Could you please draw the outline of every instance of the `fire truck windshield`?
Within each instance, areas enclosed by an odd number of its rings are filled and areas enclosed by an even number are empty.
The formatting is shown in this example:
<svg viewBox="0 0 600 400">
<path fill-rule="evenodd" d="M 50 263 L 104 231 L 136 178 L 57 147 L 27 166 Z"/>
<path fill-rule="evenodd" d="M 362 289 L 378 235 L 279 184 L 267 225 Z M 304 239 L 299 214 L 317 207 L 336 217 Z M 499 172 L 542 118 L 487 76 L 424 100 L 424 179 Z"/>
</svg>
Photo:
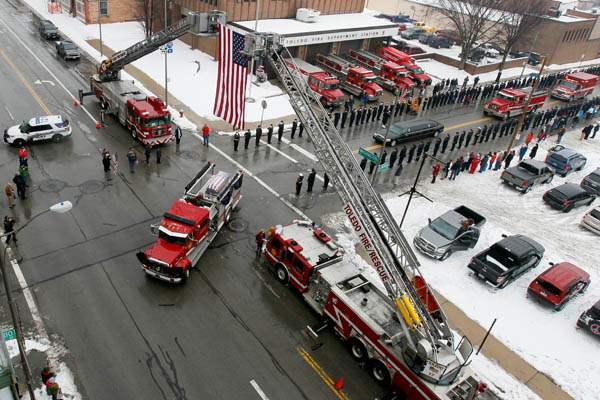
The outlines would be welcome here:
<svg viewBox="0 0 600 400">
<path fill-rule="evenodd" d="M 164 125 L 170 123 L 170 118 L 166 117 L 162 118 L 145 119 L 144 121 L 143 126 L 147 128 L 158 127 L 156 126 Z"/>
<path fill-rule="evenodd" d="M 417 74 L 424 74 L 424 72 L 421 68 L 417 67 L 411 67 L 410 69 L 412 73 Z"/>
<path fill-rule="evenodd" d="M 364 82 L 374 82 L 376 78 L 375 76 L 364 76 L 363 79 Z"/>
<path fill-rule="evenodd" d="M 337 88 L 337 84 L 333 83 L 323 83 L 322 86 L 323 89 L 329 90 L 333 90 Z"/>
<path fill-rule="evenodd" d="M 560 84 L 560 86 L 574 91 L 575 90 L 577 90 L 577 86 L 574 82 L 566 81 L 562 81 Z"/>
<path fill-rule="evenodd" d="M 162 230 L 159 230 L 159 238 L 166 241 L 170 243 L 177 244 L 182 246 L 186 244 L 186 237 L 174 236 L 169 235 L 169 234 Z"/>
</svg>

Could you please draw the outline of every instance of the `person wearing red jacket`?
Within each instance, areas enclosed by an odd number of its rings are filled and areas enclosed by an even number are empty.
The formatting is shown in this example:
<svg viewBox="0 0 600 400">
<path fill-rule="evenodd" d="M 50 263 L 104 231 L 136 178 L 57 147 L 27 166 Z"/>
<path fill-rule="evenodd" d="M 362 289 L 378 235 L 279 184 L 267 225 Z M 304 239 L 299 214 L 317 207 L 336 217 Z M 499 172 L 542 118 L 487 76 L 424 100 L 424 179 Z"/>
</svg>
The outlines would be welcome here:
<svg viewBox="0 0 600 400">
<path fill-rule="evenodd" d="M 210 129 L 207 124 L 204 124 L 203 128 L 202 129 L 203 145 L 205 146 L 209 146 L 209 139 Z"/>
<path fill-rule="evenodd" d="M 19 159 L 21 168 L 23 166 L 28 166 L 28 155 L 26 150 L 24 147 L 20 147 L 18 151 Z"/>
<path fill-rule="evenodd" d="M 474 174 L 477 169 L 478 166 L 480 161 L 480 155 L 476 153 L 471 160 L 469 168 L 469 172 L 470 174 Z"/>
<path fill-rule="evenodd" d="M 440 163 L 436 163 L 433 167 L 432 172 L 432 179 L 431 183 L 434 184 L 436 180 L 436 179 L 439 174 L 441 170 L 441 165 Z"/>
<path fill-rule="evenodd" d="M 534 137 L 533 133 L 531 132 L 530 131 L 527 135 L 525 142 L 526 145 L 528 145 L 533 141 Z"/>
</svg>

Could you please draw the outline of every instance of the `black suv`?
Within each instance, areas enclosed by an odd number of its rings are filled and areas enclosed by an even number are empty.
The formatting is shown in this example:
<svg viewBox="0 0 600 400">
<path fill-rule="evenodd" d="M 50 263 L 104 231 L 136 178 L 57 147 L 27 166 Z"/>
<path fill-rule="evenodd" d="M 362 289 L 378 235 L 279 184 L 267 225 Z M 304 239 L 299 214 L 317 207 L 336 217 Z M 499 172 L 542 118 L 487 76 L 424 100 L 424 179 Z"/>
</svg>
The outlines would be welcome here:
<svg viewBox="0 0 600 400">
<path fill-rule="evenodd" d="M 512 281 L 530 269 L 536 267 L 540 262 L 545 251 L 544 247 L 535 241 L 523 235 L 515 235 L 506 237 L 471 259 L 468 268 L 473 271 L 474 275 L 486 281 L 496 288 L 504 288 Z"/>
<path fill-rule="evenodd" d="M 428 119 L 420 119 L 418 120 L 414 120 L 398 122 L 391 125 L 388 136 L 387 135 L 386 145 L 394 146 L 398 143 L 422 139 L 429 137 L 434 137 L 440 134 L 444 129 L 444 125 L 436 121 Z M 385 137 L 386 130 L 384 129 L 372 135 L 376 143 L 383 144 Z"/>
<path fill-rule="evenodd" d="M 543 195 L 543 200 L 553 208 L 566 212 L 570 212 L 573 208 L 585 205 L 585 206 L 589 206 L 595 201 L 595 195 L 587 191 L 579 185 L 572 183 L 565 183 L 549 190 Z"/>
<path fill-rule="evenodd" d="M 40 22 L 39 31 L 42 38 L 49 39 L 58 39 L 59 37 L 59 31 L 58 29 L 51 21 L 47 20 L 41 20 Z"/>
<path fill-rule="evenodd" d="M 585 177 L 583 179 L 580 184 L 582 188 L 591 193 L 598 196 L 600 195 L 600 168 L 597 169 Z"/>
<path fill-rule="evenodd" d="M 581 314 L 577 322 L 578 327 L 586 329 L 598 338 L 600 338 L 600 301 L 598 301 L 589 309 Z"/>
</svg>

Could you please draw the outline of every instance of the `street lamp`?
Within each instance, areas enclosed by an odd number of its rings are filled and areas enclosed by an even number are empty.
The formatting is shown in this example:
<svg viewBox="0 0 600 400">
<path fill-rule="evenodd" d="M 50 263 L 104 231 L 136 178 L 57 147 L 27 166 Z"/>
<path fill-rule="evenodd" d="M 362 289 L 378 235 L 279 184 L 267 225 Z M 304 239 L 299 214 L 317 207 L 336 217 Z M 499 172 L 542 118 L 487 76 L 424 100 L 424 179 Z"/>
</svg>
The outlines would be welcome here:
<svg viewBox="0 0 600 400">
<path fill-rule="evenodd" d="M 4 262 L 6 251 L 9 247 L 5 245 L 3 256 L 0 260 L 0 267 L 4 288 L 7 298 L 11 315 L 12 322 L 14 327 L 22 366 L 25 375 L 27 387 L 31 400 L 35 400 L 36 399 L 32 383 L 32 377 L 30 368 L 26 356 L 25 347 L 20 324 L 18 323 L 17 312 L 9 285 Z M 48 212 L 62 214 L 72 210 L 73 204 L 69 201 L 62 201 L 36 214 L 31 218 L 27 222 L 17 229 L 0 235 L 0 239 L 12 234 L 15 234 L 23 229 L 38 217 Z"/>
</svg>

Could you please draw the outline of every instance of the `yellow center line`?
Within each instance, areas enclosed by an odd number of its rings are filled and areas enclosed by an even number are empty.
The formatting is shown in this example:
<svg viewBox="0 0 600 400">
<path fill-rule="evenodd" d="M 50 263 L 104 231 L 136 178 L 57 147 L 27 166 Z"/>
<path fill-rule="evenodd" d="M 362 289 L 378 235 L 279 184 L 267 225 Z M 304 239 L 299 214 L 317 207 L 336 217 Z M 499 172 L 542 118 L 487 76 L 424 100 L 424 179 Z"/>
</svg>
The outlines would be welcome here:
<svg viewBox="0 0 600 400">
<path fill-rule="evenodd" d="M 20 71 L 15 65 L 7 56 L 4 51 L 0 47 L 0 55 L 15 73 L 15 74 L 19 80 L 28 91 L 41 108 L 46 114 L 46 115 L 50 115 L 51 113 L 49 109 L 38 94 L 37 94 L 33 88 Z"/>
<path fill-rule="evenodd" d="M 349 400 L 344 392 L 335 388 L 335 383 L 331 377 L 324 371 L 316 361 L 306 350 L 301 347 L 297 347 L 297 351 L 299 354 L 305 361 L 317 374 L 322 380 L 340 400 Z"/>
</svg>

